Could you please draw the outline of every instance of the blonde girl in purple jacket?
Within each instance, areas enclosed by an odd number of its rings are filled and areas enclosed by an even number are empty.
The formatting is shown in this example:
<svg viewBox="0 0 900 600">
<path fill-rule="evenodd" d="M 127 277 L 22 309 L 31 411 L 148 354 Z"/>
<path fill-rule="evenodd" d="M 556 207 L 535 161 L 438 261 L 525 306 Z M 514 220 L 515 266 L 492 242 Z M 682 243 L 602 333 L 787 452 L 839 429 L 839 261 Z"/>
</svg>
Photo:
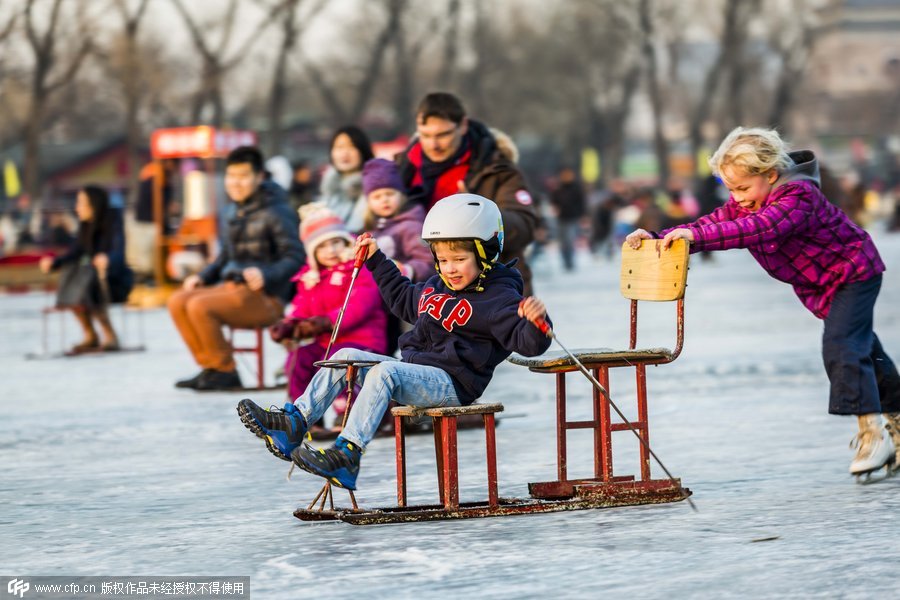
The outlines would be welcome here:
<svg viewBox="0 0 900 600">
<path fill-rule="evenodd" d="M 792 285 L 801 302 L 824 323 L 822 358 L 831 384 L 829 413 L 841 415 L 857 415 L 859 431 L 853 441 L 856 451 L 849 473 L 860 476 L 890 465 L 900 466 L 900 375 L 873 330 L 873 310 L 885 268 L 870 236 L 823 196 L 819 186 L 818 165 L 812 151 L 788 152 L 778 133 L 771 129 L 737 127 L 724 140 L 708 163 L 730 191 L 730 199 L 721 207 L 696 221 L 655 233 L 639 229 L 625 238 L 631 247 L 639 247 L 642 239 L 662 238 L 665 249 L 677 238 L 691 241 L 691 252 L 746 248 L 772 277 Z"/>
</svg>

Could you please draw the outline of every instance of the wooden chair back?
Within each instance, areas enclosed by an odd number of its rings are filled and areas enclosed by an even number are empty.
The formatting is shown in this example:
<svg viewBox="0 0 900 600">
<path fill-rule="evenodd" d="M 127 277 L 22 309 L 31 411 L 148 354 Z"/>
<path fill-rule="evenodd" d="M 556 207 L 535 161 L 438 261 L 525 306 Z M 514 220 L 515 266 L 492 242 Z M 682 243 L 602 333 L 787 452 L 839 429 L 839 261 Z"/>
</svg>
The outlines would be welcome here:
<svg viewBox="0 0 900 600">
<path fill-rule="evenodd" d="M 639 249 L 634 249 L 623 243 L 621 264 L 620 291 L 624 297 L 633 300 L 662 302 L 682 299 L 685 293 L 689 256 L 689 244 L 684 240 L 675 240 L 668 249 L 663 249 L 661 240 L 644 240 Z"/>
</svg>

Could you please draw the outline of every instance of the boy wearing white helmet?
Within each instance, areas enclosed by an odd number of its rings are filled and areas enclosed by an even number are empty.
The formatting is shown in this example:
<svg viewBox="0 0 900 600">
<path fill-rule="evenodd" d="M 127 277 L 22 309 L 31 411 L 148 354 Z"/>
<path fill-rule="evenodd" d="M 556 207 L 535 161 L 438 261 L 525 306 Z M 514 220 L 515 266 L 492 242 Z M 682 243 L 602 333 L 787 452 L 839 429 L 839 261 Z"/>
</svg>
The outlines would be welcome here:
<svg viewBox="0 0 900 600">
<path fill-rule="evenodd" d="M 374 239 L 357 240 L 357 247 L 368 246 L 366 267 L 373 273 L 385 302 L 395 315 L 415 326 L 400 338 L 401 359 L 350 349 L 339 350 L 332 358 L 380 361 L 375 366 L 358 369 L 358 381 L 362 386 L 343 432 L 330 449 L 318 450 L 302 443 L 309 425 L 317 421 L 346 386 L 344 369 L 320 369 L 302 395 L 282 410 L 266 411 L 249 400 L 242 400 L 237 409 L 245 426 L 265 441 L 273 454 L 345 488 L 355 489 L 361 454 L 373 436 L 390 401 L 421 407 L 468 406 L 481 396 L 492 377 L 495 367 L 514 352 L 533 357 L 547 351 L 551 340 L 532 323 L 547 316 L 543 302 L 533 297 L 522 299 L 523 281 L 518 271 L 497 261 L 503 246 L 503 225 L 498 207 L 488 199 L 474 194 L 457 194 L 438 201 L 425 218 L 422 237 L 431 246 L 438 274 L 421 283 L 412 284 L 379 249 Z"/>
</svg>

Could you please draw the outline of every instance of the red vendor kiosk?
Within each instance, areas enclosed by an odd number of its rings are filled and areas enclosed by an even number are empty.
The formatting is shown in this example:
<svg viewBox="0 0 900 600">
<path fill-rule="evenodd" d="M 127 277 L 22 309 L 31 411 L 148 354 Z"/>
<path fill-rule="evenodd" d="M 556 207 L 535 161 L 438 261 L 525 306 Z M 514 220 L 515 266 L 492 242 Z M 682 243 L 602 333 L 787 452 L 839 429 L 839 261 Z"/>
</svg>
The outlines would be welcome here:
<svg viewBox="0 0 900 600">
<path fill-rule="evenodd" d="M 151 138 L 151 155 L 158 173 L 163 171 L 163 161 L 174 159 L 194 159 L 200 162 L 201 168 L 185 174 L 184 178 L 181 219 L 174 231 L 167 231 L 166 222 L 170 215 L 166 214 L 162 179 L 155 176 L 153 186 L 153 212 L 156 231 L 156 242 L 154 248 L 154 278 L 161 292 L 172 287 L 171 266 L 167 271 L 167 262 L 173 254 L 189 248 L 200 249 L 206 261 L 211 260 L 217 252 L 217 222 L 218 208 L 217 191 L 220 187 L 216 175 L 219 171 L 221 162 L 232 150 L 240 146 L 257 144 L 256 132 L 245 130 L 223 130 L 208 126 L 159 129 L 153 132 Z"/>
</svg>

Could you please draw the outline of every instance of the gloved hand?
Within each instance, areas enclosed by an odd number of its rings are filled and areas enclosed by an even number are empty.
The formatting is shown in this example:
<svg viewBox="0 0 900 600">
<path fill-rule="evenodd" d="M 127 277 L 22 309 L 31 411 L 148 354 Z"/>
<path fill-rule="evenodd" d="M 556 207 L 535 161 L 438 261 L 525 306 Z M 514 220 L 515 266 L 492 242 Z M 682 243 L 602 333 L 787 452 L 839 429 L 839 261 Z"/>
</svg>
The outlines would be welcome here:
<svg viewBox="0 0 900 600">
<path fill-rule="evenodd" d="M 332 331 L 333 325 L 330 319 L 324 316 L 316 316 L 297 321 L 294 330 L 293 335 L 294 339 L 312 338 L 324 333 L 328 333 Z"/>
<path fill-rule="evenodd" d="M 298 319 L 292 318 L 284 318 L 269 328 L 270 338 L 277 343 L 281 343 L 286 340 L 290 339 L 294 337 L 294 329 L 298 322 Z"/>
</svg>

